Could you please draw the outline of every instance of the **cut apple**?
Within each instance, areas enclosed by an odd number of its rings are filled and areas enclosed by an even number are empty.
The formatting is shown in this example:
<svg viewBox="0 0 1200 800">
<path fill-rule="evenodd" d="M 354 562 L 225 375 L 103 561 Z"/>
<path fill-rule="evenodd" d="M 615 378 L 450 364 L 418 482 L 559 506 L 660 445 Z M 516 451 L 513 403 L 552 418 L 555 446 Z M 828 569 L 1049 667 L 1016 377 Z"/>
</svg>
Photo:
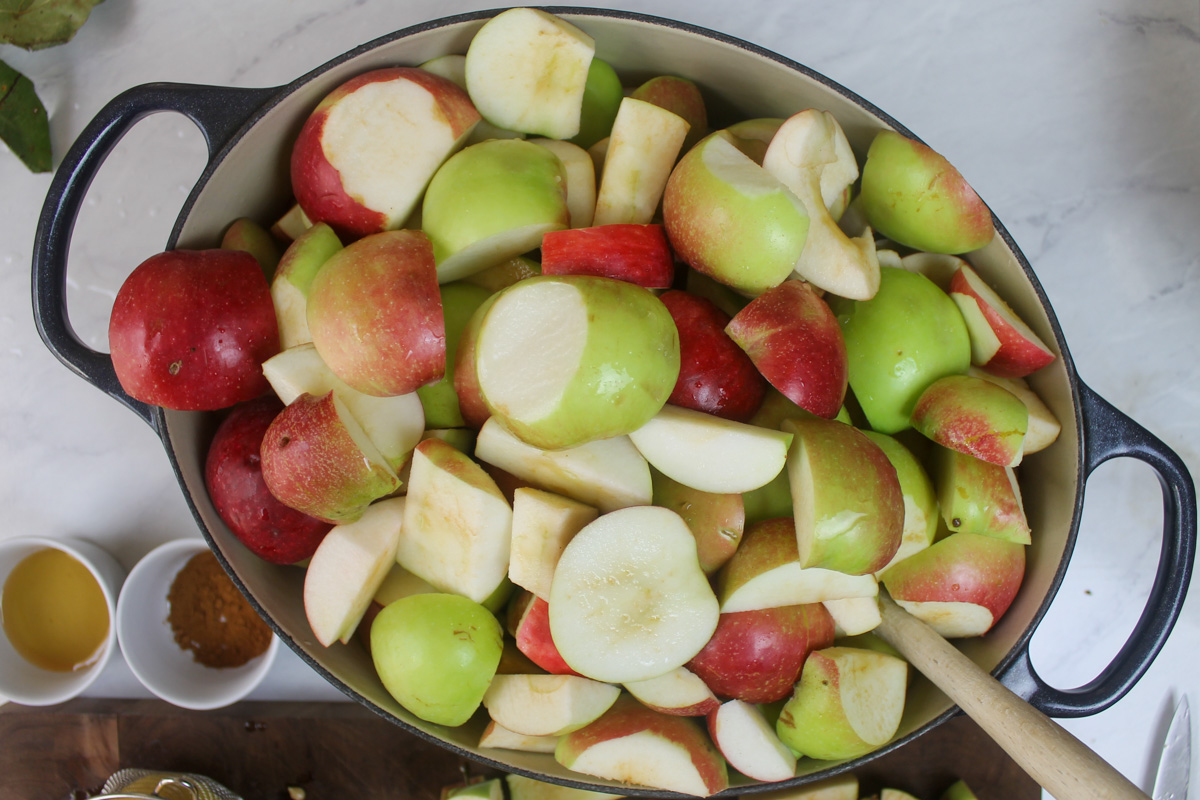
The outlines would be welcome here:
<svg viewBox="0 0 1200 800">
<path fill-rule="evenodd" d="M 647 224 L 655 218 L 666 185 L 689 130 L 689 123 L 678 115 L 652 103 L 625 96 L 621 103 L 610 134 L 597 194 L 593 225 L 602 225 L 626 223 Z"/>
<path fill-rule="evenodd" d="M 882 621 L 881 614 L 876 597 L 861 597 L 859 598 L 842 598 L 823 601 L 824 606 L 832 618 L 835 626 L 835 638 L 859 635 L 874 630 Z"/>
<path fill-rule="evenodd" d="M 698 490 L 673 480 L 660 472 L 652 469 L 653 504 L 676 512 L 683 518 L 695 537 L 701 566 L 705 573 L 711 575 L 721 568 L 736 552 L 745 528 L 745 512 L 743 495 L 738 493 L 711 493 Z"/>
<path fill-rule="evenodd" d="M 1016 395 L 995 383 L 969 375 L 950 375 L 934 381 L 918 397 L 911 416 L 913 427 L 935 443 L 1001 466 L 1016 467 L 1023 459 L 1025 434 L 1028 428 L 1028 408 Z"/>
<path fill-rule="evenodd" d="M 767 791 L 760 794 L 763 800 L 859 800 L 859 780 L 853 772 L 846 772 L 822 780 L 803 784 L 792 788 Z"/>
<path fill-rule="evenodd" d="M 933 460 L 936 468 L 938 501 L 943 519 L 950 531 L 983 534 L 1026 545 L 1031 543 L 1031 532 L 1024 510 L 1019 486 L 1013 469 L 984 461 L 956 451 L 938 447 Z"/>
<path fill-rule="evenodd" d="M 662 226 L 655 224 L 611 224 L 548 232 L 543 238 L 541 248 L 541 269 L 545 275 L 590 275 L 627 281 L 648 289 L 667 289 L 673 284 L 675 269 L 674 259 Z"/>
<path fill-rule="evenodd" d="M 695 541 L 685 522 L 675 512 L 652 506 L 640 506 L 609 512 L 579 531 L 563 551 L 554 575 L 549 602 L 552 637 L 565 661 L 581 675 L 615 684 L 658 677 L 688 662 L 710 638 L 717 625 L 718 604 L 698 560 Z"/>
<path fill-rule="evenodd" d="M 764 486 L 783 470 L 792 436 L 789 432 L 775 431 L 668 404 L 650 420 L 629 434 L 633 443 L 652 466 L 675 481 L 698 490 L 713 493 L 743 493 Z"/>
<path fill-rule="evenodd" d="M 425 439 L 415 448 L 408 489 L 404 529 L 395 559 L 404 567 L 443 591 L 460 594 L 482 604 L 497 590 L 507 577 L 511 535 L 511 508 L 495 483 L 479 465 L 452 446 L 438 439 Z"/>
<path fill-rule="evenodd" d="M 596 518 L 598 511 L 593 507 L 554 493 L 527 487 L 515 489 L 512 507 L 512 535 L 509 577 L 517 585 L 544 599 L 549 597 L 551 582 L 558 560 L 567 544 L 579 530 Z"/>
<path fill-rule="evenodd" d="M 1024 377 L 1052 363 L 1056 357 L 1036 334 L 1009 306 L 969 265 L 963 264 L 956 272 L 950 281 L 950 296 L 958 305 L 966 322 L 972 345 L 972 363 L 1002 377 Z"/>
<path fill-rule="evenodd" d="M 311 558 L 305 573 L 303 600 L 306 617 L 317 641 L 327 648 L 337 641 L 344 643 L 349 641 L 376 592 L 394 563 L 404 515 L 405 497 L 382 500 L 374 504 L 356 521 L 335 526 L 324 538 Z"/>
<path fill-rule="evenodd" d="M 596 166 L 590 154 L 577 144 L 561 140 L 537 138 L 529 141 L 549 150 L 559 158 L 565 170 L 566 188 L 566 200 L 569 213 L 569 228 L 586 228 L 593 224 L 597 195 Z"/>
<path fill-rule="evenodd" d="M 477 458 L 514 476 L 544 489 L 561 494 L 596 508 L 602 513 L 630 506 L 649 505 L 652 500 L 652 481 L 649 465 L 626 436 L 597 440 L 576 447 L 559 450 L 544 450 L 525 443 L 507 430 L 501 422 L 493 418 L 484 423 L 477 436 L 475 454 Z"/>
<path fill-rule="evenodd" d="M 381 606 L 385 606 L 398 599 L 416 594 L 430 593 L 438 591 L 435 587 L 407 570 L 397 563 L 393 563 L 374 593 L 372 599 Z"/>
<path fill-rule="evenodd" d="M 511 731 L 498 724 L 494 720 L 490 720 L 481 735 L 479 743 L 479 747 L 483 749 L 501 749 L 535 753 L 552 754 L 557 746 L 558 736 L 528 736 Z"/>
<path fill-rule="evenodd" d="M 645 705 L 661 713 L 685 716 L 706 716 L 720 708 L 720 702 L 705 682 L 693 672 L 681 666 L 661 676 L 640 681 L 632 681 L 625 684 L 626 690 Z"/>
<path fill-rule="evenodd" d="M 509 604 L 507 616 L 507 627 L 519 651 L 537 667 L 552 674 L 578 675 L 563 659 L 552 637 L 549 619 L 549 610 L 547 601 L 528 591 L 522 591 L 514 595 Z"/>
<path fill-rule="evenodd" d="M 505 779 L 508 789 L 509 800 L 618 800 L 622 795 L 594 791 L 551 783 L 515 774 L 506 774 Z"/>
<path fill-rule="evenodd" d="M 892 559 L 883 569 L 930 545 L 936 536 L 939 516 L 938 498 L 933 483 L 922 462 L 904 445 L 894 437 L 872 431 L 862 431 L 868 438 L 881 448 L 896 470 L 904 501 L 904 522 L 900 545 Z"/>
<path fill-rule="evenodd" d="M 971 367 L 966 374 L 990 381 L 1010 391 L 1024 402 L 1028 411 L 1028 425 L 1023 447 L 1023 454 L 1030 454 L 1044 449 L 1057 440 L 1061 432 L 1061 424 L 1038 394 L 1032 390 L 1027 381 L 1021 378 L 1006 378 L 991 374 L 982 369 Z"/>
<path fill-rule="evenodd" d="M 797 757 L 780 739 L 760 709 L 755 705 L 734 699 L 725 703 L 708 720 L 710 734 L 729 765 L 751 779 L 766 782 L 777 782 L 794 777 Z"/>
<path fill-rule="evenodd" d="M 284 350 L 312 340 L 307 320 L 307 298 L 313 279 L 318 271 L 332 255 L 342 249 L 342 243 L 331 227 L 324 223 L 318 223 L 302 231 L 283 253 L 271 282 L 271 293 L 279 326 L 280 344 Z"/>
<path fill-rule="evenodd" d="M 558 736 L 578 729 L 598 718 L 615 702 L 620 692 L 619 687 L 578 676 L 564 675 L 496 675 L 482 701 L 492 720 L 510 731 L 530 736 Z"/>
</svg>

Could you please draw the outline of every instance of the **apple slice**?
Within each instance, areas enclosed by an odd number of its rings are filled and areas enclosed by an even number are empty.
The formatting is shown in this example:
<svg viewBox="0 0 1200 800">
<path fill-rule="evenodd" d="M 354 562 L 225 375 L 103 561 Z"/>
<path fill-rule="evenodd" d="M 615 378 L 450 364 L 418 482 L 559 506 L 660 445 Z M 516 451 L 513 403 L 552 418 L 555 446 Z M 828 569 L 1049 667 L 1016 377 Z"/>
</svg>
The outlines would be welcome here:
<svg viewBox="0 0 1200 800">
<path fill-rule="evenodd" d="M 245 217 L 234 219 L 223 232 L 220 245 L 221 249 L 242 251 L 251 254 L 259 264 L 267 280 L 271 281 L 275 273 L 281 256 L 279 244 L 269 231 L 255 220 Z"/>
<path fill-rule="evenodd" d="M 505 779 L 509 793 L 509 800 L 618 800 L 622 795 L 594 791 L 551 783 L 514 774 L 506 774 Z"/>
<path fill-rule="evenodd" d="M 559 158 L 565 170 L 566 190 L 566 200 L 569 213 L 569 228 L 585 228 L 592 225 L 595 211 L 597 190 L 596 167 L 592 157 L 579 145 L 564 140 L 536 138 L 529 141 L 549 150 Z"/>
<path fill-rule="evenodd" d="M 507 627 L 512 636 L 518 650 L 530 660 L 535 666 L 552 674 L 578 675 L 563 659 L 553 640 L 550 627 L 548 602 L 525 589 L 512 596 L 507 615 Z"/>
<path fill-rule="evenodd" d="M 629 696 L 623 694 L 605 714 L 589 725 L 562 737 L 555 752 L 555 759 L 565 767 L 579 773 L 613 781 L 703 797 L 723 791 L 729 786 L 726 763 L 700 725 L 691 718 L 658 713 Z"/>
<path fill-rule="evenodd" d="M 674 75 L 661 75 L 649 79 L 634 89 L 629 95 L 634 99 L 651 103 L 674 113 L 684 119 L 689 125 L 688 132 L 681 149 L 686 152 L 708 133 L 707 107 L 699 87 L 693 81 Z"/>
<path fill-rule="evenodd" d="M 653 506 L 639 506 L 606 513 L 580 531 L 565 548 L 555 571 L 549 602 L 551 633 L 565 661 L 581 675 L 616 684 L 657 677 L 686 663 L 704 646 L 717 626 L 718 603 L 699 564 L 694 539 L 685 522 L 674 512 Z"/>
<path fill-rule="evenodd" d="M 477 436 L 475 454 L 478 459 L 540 488 L 561 494 L 596 508 L 602 513 L 630 506 L 649 505 L 652 499 L 652 481 L 649 465 L 627 436 L 596 440 L 576 447 L 559 450 L 544 450 L 525 443 L 507 430 L 499 420 L 493 418 L 484 423 Z"/>
<path fill-rule="evenodd" d="M 479 739 L 479 748 L 484 749 L 501 749 L 535 753 L 553 754 L 559 739 L 555 736 L 529 736 L 510 731 L 497 723 L 490 719 Z"/>
<path fill-rule="evenodd" d="M 911 416 L 913 428 L 936 443 L 1000 466 L 1015 467 L 1022 461 L 1025 434 L 1028 428 L 1029 409 L 1017 396 L 997 384 L 969 375 L 951 375 L 937 380 L 928 386 L 918 398 Z"/>
<path fill-rule="evenodd" d="M 859 780 L 853 772 L 846 772 L 832 777 L 787 789 L 779 789 L 763 793 L 763 797 L 772 800 L 859 800 Z"/>
<path fill-rule="evenodd" d="M 582 108 L 589 67 L 594 54 L 594 40 L 580 29 L 555 15 L 533 8 L 514 8 L 500 13 L 488 20 L 474 35 L 467 51 L 465 67 L 468 92 L 484 118 L 498 127 L 558 139 L 570 139 L 579 132 Z"/>
<path fill-rule="evenodd" d="M 384 499 L 369 507 L 358 520 L 333 527 L 312 555 L 305 573 L 303 599 L 305 613 L 314 635 L 323 646 L 328 647 L 337 641 L 347 643 L 357 627 L 373 597 L 394 563 L 404 515 L 405 497 Z"/>
<path fill-rule="evenodd" d="M 1029 385 L 1027 381 L 1021 378 L 1006 378 L 994 375 L 976 367 L 972 367 L 967 370 L 968 375 L 985 379 L 1010 391 L 1024 402 L 1028 411 L 1028 425 L 1023 446 L 1023 454 L 1030 454 L 1044 449 L 1057 440 L 1061 432 L 1061 424 L 1045 403 Z"/>
<path fill-rule="evenodd" d="M 435 57 L 418 65 L 421 69 L 450 80 L 465 91 L 467 87 L 466 74 L 466 55 L 454 53 Z M 481 118 L 467 138 L 465 146 L 494 138 L 523 138 L 525 133 L 506 129 L 497 126 L 486 120 Z"/>
<path fill-rule="evenodd" d="M 1025 568 L 1025 546 L 986 535 L 967 533 L 954 533 L 888 569 L 879 577 L 892 598 L 910 613 L 926 622 L 943 637 L 954 638 L 977 636 L 986 633 L 1009 607 L 1023 581 Z"/>
<path fill-rule="evenodd" d="M 313 224 L 298 203 L 294 203 L 270 228 L 271 233 L 282 241 L 291 242 L 298 238 Z"/>
<path fill-rule="evenodd" d="M 904 445 L 894 437 L 872 431 L 862 432 L 882 450 L 896 471 L 904 500 L 904 522 L 900 545 L 890 562 L 883 569 L 928 546 L 933 542 L 938 528 L 939 508 L 938 497 L 933 483 L 922 462 Z"/>
<path fill-rule="evenodd" d="M 408 462 L 413 448 L 422 437 L 424 429 L 424 413 L 419 397 L 414 393 L 383 397 L 365 394 L 349 387 L 328 368 L 311 342 L 287 349 L 263 363 L 263 372 L 277 395 L 285 404 L 289 404 L 302 394 L 320 396 L 334 391 L 391 467 L 398 471 Z"/>
<path fill-rule="evenodd" d="M 527 279 L 499 293 L 481 322 L 474 350 L 478 384 L 489 410 L 525 443 L 548 449 L 563 449 L 628 433 L 641 427 L 662 409 L 676 382 L 679 370 L 678 335 L 668 310 L 650 291 L 626 282 L 598 276 L 541 276 Z"/>
<path fill-rule="evenodd" d="M 262 476 L 272 494 L 289 507 L 330 522 L 348 522 L 359 518 L 371 503 L 400 488 L 400 479 L 336 393 L 331 391 L 321 396 L 302 394 L 280 412 L 265 432 L 261 448 Z"/>
<path fill-rule="evenodd" d="M 555 568 L 563 550 L 578 531 L 597 517 L 598 511 L 593 507 L 554 493 L 528 487 L 515 489 L 512 505 L 512 533 L 509 578 L 516 584 L 544 599 L 549 597 L 551 582 Z"/>
<path fill-rule="evenodd" d="M 342 243 L 331 227 L 325 223 L 319 223 L 306 229 L 289 245 L 282 255 L 271 283 L 271 293 L 279 326 L 281 348 L 287 349 L 311 341 L 307 318 L 307 298 L 313 279 L 318 271 L 332 255 L 342 249 Z"/>
<path fill-rule="evenodd" d="M 675 269 L 674 260 L 662 226 L 654 224 L 610 224 L 548 232 L 543 236 L 541 247 L 541 268 L 544 275 L 591 275 L 622 280 L 650 289 L 667 289 L 673 284 Z"/>
<path fill-rule="evenodd" d="M 633 443 L 652 466 L 679 483 L 709 493 L 740 493 L 750 491 L 766 484 L 783 470 L 792 436 L 789 432 L 775 431 L 668 404 L 651 419 L 628 435 Z"/>
<path fill-rule="evenodd" d="M 782 428 L 795 434 L 788 460 L 788 473 L 794 509 L 799 560 L 803 567 L 820 567 L 858 575 L 873 573 L 887 564 L 899 548 L 903 532 L 905 508 L 902 491 L 895 469 L 881 448 L 858 430 L 841 422 L 813 417 L 785 420 Z"/>
<path fill-rule="evenodd" d="M 645 705 L 661 713 L 685 716 L 706 716 L 719 708 L 720 702 L 702 678 L 685 667 L 681 666 L 661 676 L 640 681 L 630 681 L 625 684 L 625 689 Z"/>
<path fill-rule="evenodd" d="M 849 636 L 856 636 L 873 630 L 882 622 L 880 609 L 876 598 L 858 597 L 860 598 L 842 598 L 823 601 L 823 605 L 833 619 L 834 624 L 835 638 L 843 638 Z"/>
<path fill-rule="evenodd" d="M 294 144 L 291 159 L 292 188 L 298 203 L 312 222 L 327 222 L 341 235 L 354 238 L 401 227 L 415 208 L 433 175 L 447 157 L 461 147 L 481 117 L 465 91 L 451 81 L 424 70 L 410 67 L 389 67 L 366 72 L 341 84 L 321 101 L 304 124 Z"/>
<path fill-rule="evenodd" d="M 496 675 L 482 700 L 491 718 L 506 729 L 529 736 L 559 736 L 581 728 L 599 717 L 615 702 L 620 692 L 619 687 L 582 677 L 570 675 Z"/>
<path fill-rule="evenodd" d="M 745 525 L 745 513 L 743 495 L 738 493 L 711 493 L 701 491 L 677 482 L 656 470 L 652 470 L 653 504 L 677 512 L 684 520 L 695 537 L 701 567 L 706 574 L 712 575 L 733 556 L 741 540 Z"/>
<path fill-rule="evenodd" d="M 507 576 L 510 548 L 512 510 L 496 484 L 478 464 L 449 444 L 438 439 L 425 439 L 414 450 L 408 488 L 405 524 L 396 559 L 404 567 L 443 591 L 461 594 L 479 603 L 486 601 L 500 586 Z"/>
<path fill-rule="evenodd" d="M 957 451 L 938 447 L 933 460 L 936 468 L 938 501 L 943 519 L 950 531 L 983 534 L 1026 545 L 1031 543 L 1031 532 L 1023 507 L 1020 489 L 1013 468 L 989 463 Z"/>
<path fill-rule="evenodd" d="M 722 613 L 815 603 L 846 597 L 875 597 L 879 589 L 874 575 L 851 575 L 835 570 L 802 567 L 799 560 L 795 525 L 791 516 L 766 520 L 755 524 L 747 530 L 736 553 L 717 575 L 717 590 Z"/>
<path fill-rule="evenodd" d="M 1052 363 L 1056 357 L 1037 335 L 969 265 L 963 264 L 955 273 L 950 282 L 950 296 L 958 305 L 963 314 L 971 338 L 972 352 L 972 363 L 1002 377 L 1024 377 Z"/>
<path fill-rule="evenodd" d="M 880 652 L 850 647 L 832 647 L 810 654 L 792 697 L 784 706 L 777 724 L 777 731 L 784 744 L 799 754 L 821 760 L 841 760 L 865 755 L 890 741 L 898 729 L 905 703 L 908 665 L 901 659 Z"/>
<path fill-rule="evenodd" d="M 729 765 L 751 779 L 766 782 L 777 782 L 794 777 L 797 759 L 795 754 L 781 741 L 758 706 L 735 699 L 723 704 L 708 720 L 710 734 Z"/>
<path fill-rule="evenodd" d="M 622 100 L 610 134 L 598 189 L 593 225 L 605 225 L 619 223 L 646 224 L 652 221 L 659 207 L 665 186 L 678 158 L 689 128 L 688 122 L 678 115 L 657 105 L 627 96 Z"/>
</svg>

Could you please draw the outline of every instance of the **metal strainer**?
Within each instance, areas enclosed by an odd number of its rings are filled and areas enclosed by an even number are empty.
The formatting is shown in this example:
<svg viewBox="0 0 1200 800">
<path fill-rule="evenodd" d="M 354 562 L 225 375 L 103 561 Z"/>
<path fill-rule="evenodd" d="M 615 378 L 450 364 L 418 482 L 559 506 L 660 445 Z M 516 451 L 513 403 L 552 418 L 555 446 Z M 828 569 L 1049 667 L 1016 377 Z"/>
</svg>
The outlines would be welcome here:
<svg viewBox="0 0 1200 800">
<path fill-rule="evenodd" d="M 205 776 L 187 773 L 173 773 L 134 768 L 126 768 L 110 776 L 94 800 L 242 800 L 242 798 L 224 786 Z"/>
</svg>

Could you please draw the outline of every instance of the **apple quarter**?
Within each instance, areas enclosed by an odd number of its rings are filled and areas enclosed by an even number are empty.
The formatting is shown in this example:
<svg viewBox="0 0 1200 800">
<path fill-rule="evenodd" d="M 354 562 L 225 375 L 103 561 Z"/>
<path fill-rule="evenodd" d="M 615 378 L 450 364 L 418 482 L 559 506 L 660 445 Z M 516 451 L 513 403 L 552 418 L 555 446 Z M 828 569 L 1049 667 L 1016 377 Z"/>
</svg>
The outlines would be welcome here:
<svg viewBox="0 0 1200 800">
<path fill-rule="evenodd" d="M 596 226 L 621 223 L 644 224 L 650 223 L 658 210 L 665 187 L 689 130 L 689 123 L 680 116 L 658 105 L 626 96 L 622 101 L 612 127 L 598 188 L 593 222 Z"/>
</svg>

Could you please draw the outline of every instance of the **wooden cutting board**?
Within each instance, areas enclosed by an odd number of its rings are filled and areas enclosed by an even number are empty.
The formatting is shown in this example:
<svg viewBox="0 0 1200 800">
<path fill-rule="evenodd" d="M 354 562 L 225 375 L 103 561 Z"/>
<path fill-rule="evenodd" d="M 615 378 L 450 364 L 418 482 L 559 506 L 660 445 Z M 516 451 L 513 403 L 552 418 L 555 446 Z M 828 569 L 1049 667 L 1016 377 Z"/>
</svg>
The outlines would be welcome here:
<svg viewBox="0 0 1200 800">
<path fill-rule="evenodd" d="M 308 800 L 438 800 L 441 787 L 489 772 L 395 726 L 355 703 L 246 702 L 209 712 L 186 711 L 157 700 L 83 699 L 44 709 L 10 705 L 0 708 L 0 797 L 4 800 L 61 800 L 83 798 L 97 792 L 107 778 L 120 768 L 133 767 L 203 774 L 229 787 L 247 800 L 287 800 L 289 787 L 304 788 Z M 935 800 L 948 785 L 960 778 L 967 780 L 982 800 L 1039 800 L 1042 791 L 968 719 L 960 715 L 902 748 L 878 759 L 859 772 L 863 797 L 887 787 L 902 789 L 924 800 Z"/>
</svg>

